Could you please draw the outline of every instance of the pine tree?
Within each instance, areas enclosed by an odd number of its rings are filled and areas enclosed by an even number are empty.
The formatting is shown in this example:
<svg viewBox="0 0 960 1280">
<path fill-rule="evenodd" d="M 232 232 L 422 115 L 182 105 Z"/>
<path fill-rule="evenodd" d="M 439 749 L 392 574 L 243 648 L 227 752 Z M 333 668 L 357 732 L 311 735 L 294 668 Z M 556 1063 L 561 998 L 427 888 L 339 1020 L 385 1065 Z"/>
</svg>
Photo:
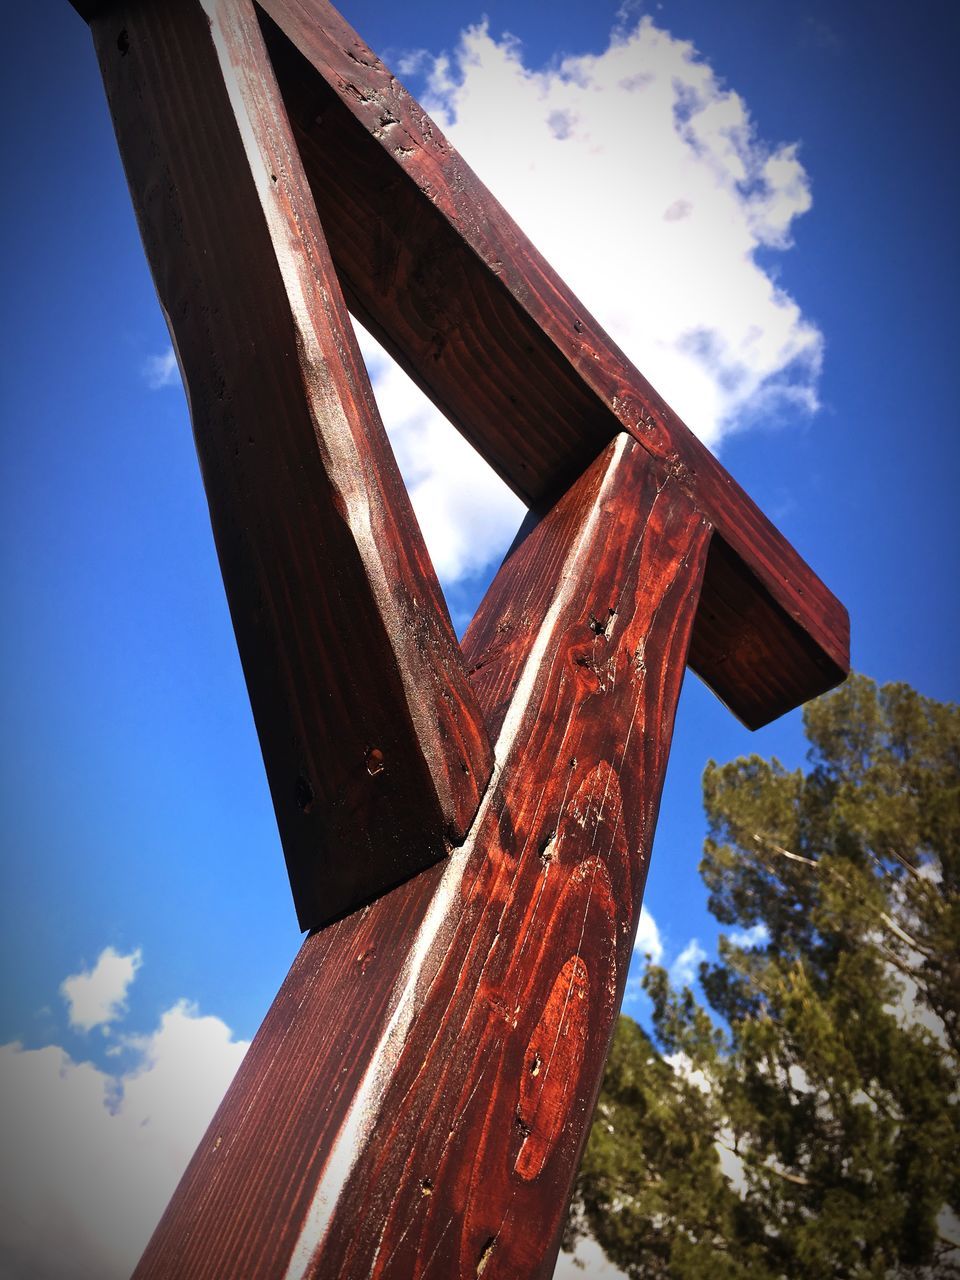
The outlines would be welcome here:
<svg viewBox="0 0 960 1280">
<path fill-rule="evenodd" d="M 960 707 L 930 701 L 903 684 L 882 687 L 857 676 L 805 710 L 811 769 L 791 771 L 755 756 L 705 769 L 704 793 L 709 829 L 701 869 L 714 916 L 733 931 L 719 941 L 719 962 L 700 966 L 705 1008 L 688 989 L 675 991 L 663 969 L 650 966 L 643 982 L 653 1001 L 656 1046 L 633 1021 L 621 1018 L 575 1196 L 566 1243 L 588 1230 L 627 1276 L 749 1280 L 960 1276 L 956 1215 L 960 1202 Z"/>
</svg>

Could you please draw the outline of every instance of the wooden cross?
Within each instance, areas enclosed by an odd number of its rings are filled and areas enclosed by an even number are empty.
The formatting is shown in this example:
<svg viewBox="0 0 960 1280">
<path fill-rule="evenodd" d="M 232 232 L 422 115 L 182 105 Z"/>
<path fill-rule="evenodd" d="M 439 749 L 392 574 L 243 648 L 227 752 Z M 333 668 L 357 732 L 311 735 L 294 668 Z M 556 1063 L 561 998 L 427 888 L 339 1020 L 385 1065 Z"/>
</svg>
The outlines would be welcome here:
<svg viewBox="0 0 960 1280">
<path fill-rule="evenodd" d="M 136 1277 L 322 1278 L 549 1277 L 629 966 L 679 690 L 688 662 L 742 720 L 754 728 L 839 682 L 848 666 L 847 614 L 815 575 L 607 337 L 409 95 L 325 0 L 75 0 L 91 26 L 141 232 L 183 372 L 220 561 L 301 925 L 311 931 L 141 1261 Z M 459 646 L 364 372 L 347 305 L 532 509 Z"/>
</svg>

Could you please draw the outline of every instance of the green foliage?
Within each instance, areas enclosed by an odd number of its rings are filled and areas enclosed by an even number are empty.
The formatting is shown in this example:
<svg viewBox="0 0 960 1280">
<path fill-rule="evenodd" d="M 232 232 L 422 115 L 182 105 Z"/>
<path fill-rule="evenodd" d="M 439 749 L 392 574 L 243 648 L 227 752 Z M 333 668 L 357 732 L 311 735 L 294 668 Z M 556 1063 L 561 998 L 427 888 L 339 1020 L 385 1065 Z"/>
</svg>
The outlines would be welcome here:
<svg viewBox="0 0 960 1280">
<path fill-rule="evenodd" d="M 740 931 L 763 924 L 767 941 L 750 948 L 721 937 L 718 963 L 700 967 L 707 1009 L 688 990 L 674 991 L 664 970 L 651 966 L 643 982 L 653 1001 L 657 1046 L 629 1019 L 621 1017 L 571 1212 L 566 1244 L 588 1231 L 631 1280 L 662 1277 L 750 1280 L 960 1276 L 957 1251 L 950 1246 L 945 1210 L 960 1207 L 958 1072 L 960 1058 L 960 708 L 927 700 L 905 685 L 884 686 L 854 675 L 842 688 L 806 708 L 811 770 L 792 772 L 756 756 L 706 768 L 703 785 L 709 828 L 701 870 L 717 920 Z"/>
</svg>

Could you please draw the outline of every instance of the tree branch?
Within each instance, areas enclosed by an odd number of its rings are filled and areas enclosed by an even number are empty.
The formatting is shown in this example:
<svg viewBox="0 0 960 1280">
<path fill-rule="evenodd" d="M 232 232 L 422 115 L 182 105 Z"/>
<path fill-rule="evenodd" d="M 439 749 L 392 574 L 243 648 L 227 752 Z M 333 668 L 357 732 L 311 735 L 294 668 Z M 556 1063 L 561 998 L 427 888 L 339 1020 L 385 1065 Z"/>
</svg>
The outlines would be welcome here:
<svg viewBox="0 0 960 1280">
<path fill-rule="evenodd" d="M 818 861 L 791 852 L 758 833 L 754 833 L 752 838 L 755 843 L 763 845 L 775 852 L 788 859 L 796 862 L 816 868 L 820 867 Z"/>
<path fill-rule="evenodd" d="M 792 1173 L 773 1164 L 765 1162 L 762 1167 L 765 1171 L 773 1173 L 782 1179 L 795 1185 L 808 1187 L 812 1184 L 809 1179 L 802 1175 Z"/>
<path fill-rule="evenodd" d="M 933 953 L 925 945 L 908 933 L 887 913 L 880 911 L 879 916 L 882 923 L 902 941 L 920 954 L 929 958 Z M 787 859 L 821 870 L 821 860 L 815 860 L 793 853 L 759 833 L 753 833 L 752 839 L 756 843 L 763 846 Z M 827 868 L 845 887 L 852 890 L 853 886 L 847 878 L 839 874 L 834 868 Z"/>
<path fill-rule="evenodd" d="M 883 923 L 902 941 L 918 953 L 929 958 L 931 954 L 930 950 L 908 933 L 900 926 L 885 912 L 880 911 L 879 916 Z"/>
</svg>

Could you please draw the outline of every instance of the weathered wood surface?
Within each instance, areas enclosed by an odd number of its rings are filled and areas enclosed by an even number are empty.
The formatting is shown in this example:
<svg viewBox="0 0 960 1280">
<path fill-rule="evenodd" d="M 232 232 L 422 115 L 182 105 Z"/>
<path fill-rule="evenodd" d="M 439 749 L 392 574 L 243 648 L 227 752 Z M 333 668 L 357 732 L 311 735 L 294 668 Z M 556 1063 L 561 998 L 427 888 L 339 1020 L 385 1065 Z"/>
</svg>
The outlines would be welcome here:
<svg viewBox="0 0 960 1280">
<path fill-rule="evenodd" d="M 379 416 L 251 3 L 166 2 L 117 4 L 91 24 L 140 228 L 182 366 L 215 537 L 301 925 L 315 928 L 444 856 L 467 832 L 491 772 L 491 748 L 436 578 Z"/>
<path fill-rule="evenodd" d="M 137 1280 L 153 1277 L 379 1277 L 402 1280 L 424 1277 L 547 1277 L 552 1274 L 565 1210 L 629 965 L 672 728 L 710 531 L 675 479 L 623 434 L 509 556 L 464 642 L 481 703 L 498 726 L 496 779 L 464 847 L 449 860 L 307 940 L 136 1272 Z"/>
<path fill-rule="evenodd" d="M 846 610 L 608 337 L 401 84 L 326 0 L 262 0 L 267 41 L 349 306 L 522 497 L 534 502 L 563 489 L 619 430 L 628 430 L 677 477 L 729 547 L 733 573 L 707 573 L 691 663 L 708 684 L 752 728 L 838 683 L 847 669 L 849 636 Z M 758 688 L 753 663 L 763 652 L 773 659 Z M 656 298 L 638 298 L 635 305 L 656 308 Z"/>
<path fill-rule="evenodd" d="M 136 1276 L 249 1280 L 548 1277 L 629 965 L 679 690 L 687 660 L 749 724 L 758 724 L 839 680 L 847 664 L 846 612 L 596 325 L 413 101 L 324 0 L 75 0 L 91 22 L 144 238 L 184 370 L 217 544 L 302 922 L 309 924 L 381 895 L 308 938 L 146 1252 Z M 350 305 L 535 509 L 458 649 L 347 322 L 338 274 Z"/>
</svg>

